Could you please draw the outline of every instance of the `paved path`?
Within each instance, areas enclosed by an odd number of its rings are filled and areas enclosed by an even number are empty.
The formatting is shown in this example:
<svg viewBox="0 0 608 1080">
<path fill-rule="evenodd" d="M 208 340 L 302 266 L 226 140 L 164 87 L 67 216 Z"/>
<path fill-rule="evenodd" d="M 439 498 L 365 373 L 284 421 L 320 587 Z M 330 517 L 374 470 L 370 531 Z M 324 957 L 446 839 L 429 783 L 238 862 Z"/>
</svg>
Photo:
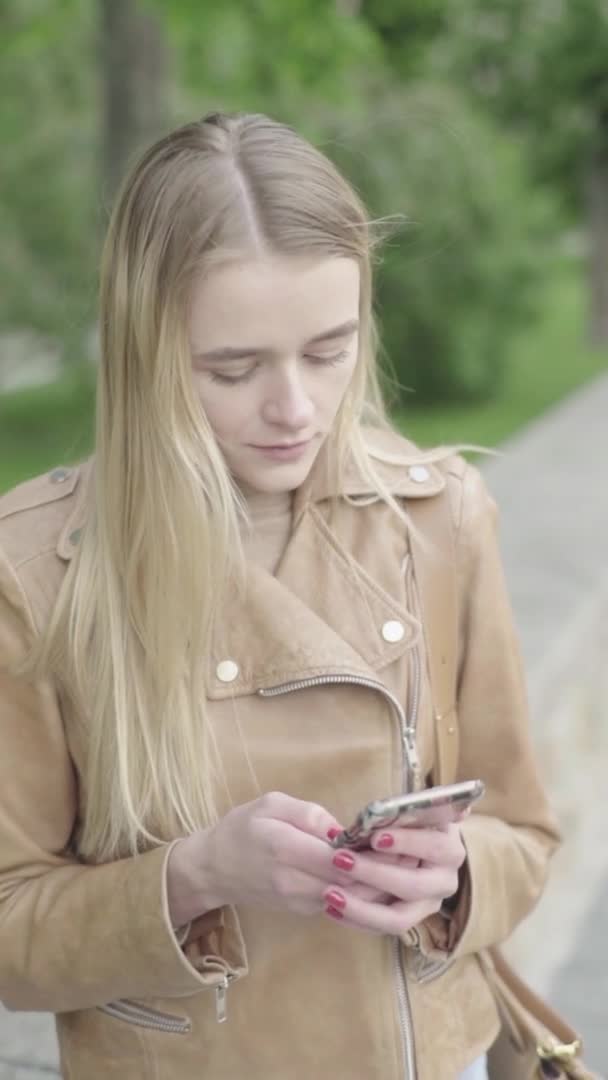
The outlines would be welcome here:
<svg viewBox="0 0 608 1080">
<path fill-rule="evenodd" d="M 606 1071 L 608 1064 L 608 929 L 606 922 L 608 907 L 608 874 L 597 892 L 595 902 L 588 913 L 587 923 L 577 940 L 568 960 L 560 969 L 552 989 L 552 996 L 556 1006 L 580 1028 L 585 1040 L 586 1058 L 590 1067 Z"/>
<path fill-rule="evenodd" d="M 58 1076 L 58 1058 L 53 1019 L 49 1015 L 41 1013 L 10 1013 L 0 1007 L 0 1080 L 50 1080 Z"/>
<path fill-rule="evenodd" d="M 608 571 L 608 492 L 606 465 L 608 458 L 608 374 L 602 375 L 501 447 L 502 458 L 487 459 L 483 471 L 500 506 L 502 544 L 511 594 L 522 641 L 526 663 L 532 679 L 538 679 L 555 646 L 554 641 L 561 627 L 567 635 L 571 621 L 578 613 L 583 602 L 595 595 L 599 581 Z"/>
<path fill-rule="evenodd" d="M 515 938 L 515 957 L 532 981 L 584 1035 L 589 1065 L 608 1074 L 608 852 L 605 827 L 608 750 L 608 484 L 605 476 L 608 459 L 608 376 L 600 376 L 503 447 L 504 457 L 487 462 L 483 470 L 501 509 L 501 544 L 529 681 L 534 736 L 547 782 L 558 809 L 565 838 L 564 848 L 556 858 L 553 879 L 536 912 Z"/>
<path fill-rule="evenodd" d="M 501 508 L 501 544 L 529 679 L 534 735 L 566 834 L 566 846 L 556 860 L 554 878 L 537 911 L 514 938 L 515 954 L 532 981 L 578 1026 L 586 1038 L 590 1065 L 608 1071 L 608 852 L 602 816 L 593 809 L 606 806 L 604 775 L 608 766 L 608 666 L 603 658 L 608 655 L 608 500 L 606 478 L 608 455 L 608 373 L 589 385 L 503 446 L 504 456 L 484 463 L 484 472 Z M 9 1014 L 0 1010 L 0 1080 L 47 1080 L 56 1074 L 57 1057 L 51 1022 L 47 1015 Z"/>
</svg>

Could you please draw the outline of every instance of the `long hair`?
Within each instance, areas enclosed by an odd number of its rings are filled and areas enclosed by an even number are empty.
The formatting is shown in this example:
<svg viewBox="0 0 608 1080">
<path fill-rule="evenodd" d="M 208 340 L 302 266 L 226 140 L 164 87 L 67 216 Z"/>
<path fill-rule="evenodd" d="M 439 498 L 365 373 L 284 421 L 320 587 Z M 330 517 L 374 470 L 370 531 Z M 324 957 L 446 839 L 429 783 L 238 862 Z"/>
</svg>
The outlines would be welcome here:
<svg viewBox="0 0 608 1080">
<path fill-rule="evenodd" d="M 361 272 L 359 353 L 353 375 L 329 438 L 338 470 L 350 454 L 381 496 L 400 510 L 377 476 L 363 438 L 365 422 L 388 426 L 376 366 L 377 339 L 372 310 L 372 261 L 382 224 L 372 222 L 356 192 L 325 155 L 285 125 L 258 114 L 215 114 L 177 129 L 151 146 L 131 170 L 118 194 L 102 255 L 100 279 L 101 356 L 96 399 L 96 448 L 90 476 L 86 524 L 47 626 L 35 651 L 34 669 L 51 675 L 86 726 L 85 800 L 78 838 L 80 856 L 99 862 L 127 855 L 217 821 L 217 788 L 222 770 L 205 703 L 206 666 L 213 625 L 227 584 L 243 581 L 243 555 L 240 537 L 244 508 L 195 391 L 187 332 L 189 301 L 195 279 L 226 259 L 270 254 L 355 258 Z"/>
</svg>

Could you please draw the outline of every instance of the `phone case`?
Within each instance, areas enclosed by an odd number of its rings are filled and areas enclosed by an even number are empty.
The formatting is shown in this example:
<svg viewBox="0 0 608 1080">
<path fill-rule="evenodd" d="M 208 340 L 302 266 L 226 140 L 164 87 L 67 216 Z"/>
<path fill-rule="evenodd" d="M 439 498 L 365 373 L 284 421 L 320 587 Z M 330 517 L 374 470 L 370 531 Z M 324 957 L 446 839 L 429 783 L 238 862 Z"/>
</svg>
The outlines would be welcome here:
<svg viewBox="0 0 608 1080">
<path fill-rule="evenodd" d="M 483 795 L 485 788 L 482 781 L 476 780 L 453 785 L 429 788 L 419 792 L 371 802 L 360 813 L 352 826 L 338 835 L 331 843 L 333 847 L 346 847 L 357 851 L 368 847 L 371 836 L 376 830 L 395 826 L 426 827 L 440 827 L 459 820 L 463 813 L 478 799 Z"/>
</svg>

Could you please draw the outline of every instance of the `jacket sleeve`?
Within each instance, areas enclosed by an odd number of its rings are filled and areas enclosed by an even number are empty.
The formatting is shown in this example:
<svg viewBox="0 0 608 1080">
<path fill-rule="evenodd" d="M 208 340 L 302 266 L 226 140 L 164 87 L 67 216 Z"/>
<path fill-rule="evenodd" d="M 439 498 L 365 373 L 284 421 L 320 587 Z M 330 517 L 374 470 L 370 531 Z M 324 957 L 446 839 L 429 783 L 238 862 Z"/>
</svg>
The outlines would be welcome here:
<svg viewBox="0 0 608 1080">
<path fill-rule="evenodd" d="M 431 939 L 424 951 L 432 951 L 432 945 L 457 956 L 503 942 L 534 907 L 545 885 L 550 857 L 560 840 L 557 823 L 543 790 L 531 742 L 524 671 L 497 540 L 497 509 L 477 468 L 467 464 L 462 479 L 463 489 L 457 531 L 459 615 L 459 655 L 457 697 L 457 719 L 460 738 L 457 780 L 482 778 L 487 792 L 461 827 L 467 855 L 458 892 L 449 906 L 447 920 L 439 915 L 426 922 Z"/>
<path fill-rule="evenodd" d="M 91 1007 L 124 997 L 186 996 L 218 983 L 223 973 L 245 974 L 244 948 L 234 913 L 228 908 L 195 919 L 189 933 L 190 942 L 183 951 L 169 920 L 166 868 L 172 842 L 141 854 L 101 865 L 85 865 L 68 852 L 78 804 L 78 780 L 67 744 L 57 695 L 49 683 L 37 684 L 10 673 L 25 655 L 35 632 L 26 597 L 17 577 L 0 551 L 0 999 L 10 1010 L 44 1010 L 59 1012 Z"/>
</svg>

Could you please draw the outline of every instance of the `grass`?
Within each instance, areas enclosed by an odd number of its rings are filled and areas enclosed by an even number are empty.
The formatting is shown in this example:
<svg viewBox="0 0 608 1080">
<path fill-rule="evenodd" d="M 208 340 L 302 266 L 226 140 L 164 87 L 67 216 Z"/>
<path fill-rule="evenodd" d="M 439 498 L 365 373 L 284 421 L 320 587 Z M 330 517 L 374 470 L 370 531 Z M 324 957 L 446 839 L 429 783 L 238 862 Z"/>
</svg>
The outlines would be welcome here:
<svg viewBox="0 0 608 1080">
<path fill-rule="evenodd" d="M 584 288 L 581 276 L 568 266 L 552 280 L 547 290 L 545 309 L 537 324 L 521 336 L 513 347 L 504 386 L 499 398 L 483 404 L 401 409 L 395 418 L 401 430 L 423 447 L 439 443 L 468 442 L 494 447 L 535 419 L 551 406 L 602 371 L 608 371 L 608 351 L 594 351 L 584 347 Z M 70 464 L 89 453 L 92 446 L 94 391 L 91 373 L 77 370 L 68 373 L 56 383 L 0 395 L 0 492 L 24 479 L 43 472 L 59 464 Z"/>
<path fill-rule="evenodd" d="M 58 381 L 44 386 L 33 387 L 0 395 L 0 491 L 6 490 L 22 480 L 43 472 L 58 464 L 70 464 L 84 457 L 91 450 L 93 435 L 94 388 L 92 373 L 75 370 L 67 373 Z"/>
</svg>

